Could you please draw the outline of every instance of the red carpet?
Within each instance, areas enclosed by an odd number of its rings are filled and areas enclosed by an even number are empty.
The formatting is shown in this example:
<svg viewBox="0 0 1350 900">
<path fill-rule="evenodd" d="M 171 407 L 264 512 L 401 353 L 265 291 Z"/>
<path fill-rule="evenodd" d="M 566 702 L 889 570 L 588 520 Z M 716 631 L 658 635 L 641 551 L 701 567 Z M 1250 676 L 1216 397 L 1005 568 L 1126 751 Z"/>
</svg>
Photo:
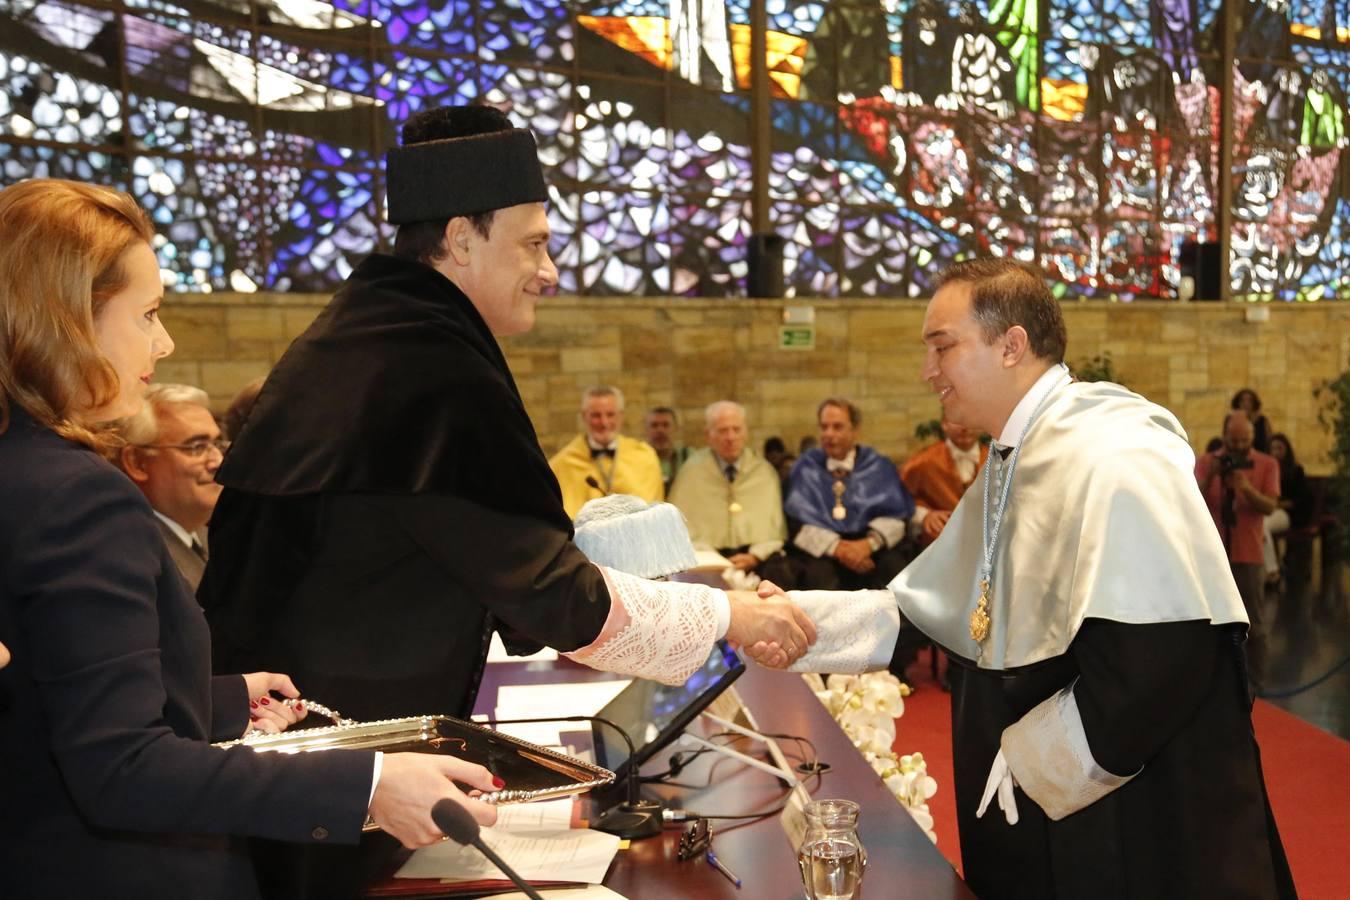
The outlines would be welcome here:
<svg viewBox="0 0 1350 900">
<path fill-rule="evenodd" d="M 1350 744 L 1260 700 L 1256 703 L 1253 718 L 1271 802 L 1301 900 L 1339 900 L 1350 895 L 1342 865 L 1350 842 Z M 897 721 L 896 751 L 900 753 L 923 752 L 930 775 L 938 781 L 938 792 L 929 802 L 938 838 L 938 849 L 960 872 L 960 850 L 956 827 L 950 741 L 950 697 L 932 680 L 925 652 L 907 672 L 918 691 L 905 700 L 905 715 Z"/>
<path fill-rule="evenodd" d="M 1271 803 L 1301 900 L 1331 900 L 1346 897 L 1349 892 L 1343 865 L 1350 838 L 1350 744 L 1262 701 L 1257 701 L 1252 714 Z"/>
<path fill-rule="evenodd" d="M 942 691 L 932 677 L 927 651 L 922 651 L 918 661 L 907 669 L 908 681 L 916 690 L 905 702 L 904 716 L 897 720 L 896 739 L 893 748 L 899 754 L 922 752 L 926 761 L 929 775 L 938 782 L 938 791 L 929 801 L 929 808 L 935 820 L 934 831 L 937 836 L 937 847 L 957 871 L 961 871 L 960 852 L 955 813 L 952 765 L 950 709 L 950 695 Z"/>
</svg>

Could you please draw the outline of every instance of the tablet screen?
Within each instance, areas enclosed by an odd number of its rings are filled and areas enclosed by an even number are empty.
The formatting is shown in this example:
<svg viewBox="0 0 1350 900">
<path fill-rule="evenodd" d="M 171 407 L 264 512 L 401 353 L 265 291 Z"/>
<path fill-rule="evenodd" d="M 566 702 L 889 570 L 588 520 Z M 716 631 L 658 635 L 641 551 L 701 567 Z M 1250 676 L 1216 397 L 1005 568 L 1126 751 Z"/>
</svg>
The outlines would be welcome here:
<svg viewBox="0 0 1350 900">
<path fill-rule="evenodd" d="M 734 650 L 723 641 L 719 641 L 703 666 L 683 684 L 673 686 L 637 678 L 597 714 L 624 729 L 636 748 L 636 765 L 640 765 L 677 737 L 685 727 L 744 671 L 745 665 Z M 595 722 L 593 729 L 598 764 L 612 771 L 621 779 L 633 763 L 628 758 L 628 750 L 621 737 L 608 727 Z"/>
</svg>

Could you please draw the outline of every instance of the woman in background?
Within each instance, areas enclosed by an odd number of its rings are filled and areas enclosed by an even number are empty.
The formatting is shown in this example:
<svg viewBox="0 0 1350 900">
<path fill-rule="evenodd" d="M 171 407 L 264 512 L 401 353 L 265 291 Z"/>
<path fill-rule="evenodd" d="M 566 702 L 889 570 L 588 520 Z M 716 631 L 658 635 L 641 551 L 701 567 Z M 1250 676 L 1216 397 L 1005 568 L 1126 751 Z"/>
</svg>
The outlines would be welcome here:
<svg viewBox="0 0 1350 900">
<path fill-rule="evenodd" d="M 1273 538 L 1293 530 L 1298 531 L 1308 527 L 1312 520 L 1313 499 L 1303 467 L 1297 463 L 1292 444 L 1284 433 L 1276 433 L 1270 439 L 1270 453 L 1278 462 L 1280 469 L 1280 494 L 1278 508 L 1265 518 L 1265 537 L 1263 548 L 1265 574 L 1269 583 L 1278 582 L 1283 567 L 1275 551 Z"/>
<path fill-rule="evenodd" d="M 1231 401 L 1230 406 L 1232 410 L 1242 410 L 1253 423 L 1254 434 L 1252 446 L 1257 450 L 1266 453 L 1270 453 L 1271 428 L 1268 418 L 1260 412 L 1261 408 L 1261 401 L 1255 391 L 1249 388 L 1243 388 L 1236 392 Z"/>
<path fill-rule="evenodd" d="M 1304 469 L 1297 461 L 1291 441 L 1284 433 L 1275 433 L 1270 440 L 1270 454 L 1279 462 L 1281 491 L 1279 507 L 1288 512 L 1288 527 L 1296 529 L 1304 528 L 1311 524 L 1312 512 L 1312 499 Z"/>
<path fill-rule="evenodd" d="M 14 657 L 0 675 L 0 858 L 6 892 L 18 897 L 253 897 L 258 891 L 242 835 L 309 843 L 356 843 L 367 815 L 408 846 L 422 846 L 441 838 L 429 810 L 442 797 L 454 798 L 485 824 L 496 820 L 493 808 L 458 792 L 452 778 L 484 791 L 503 786 L 486 769 L 447 757 L 348 751 L 290 755 L 211 747 L 209 742 L 238 737 L 251 725 L 277 731 L 299 716 L 271 692 L 299 697 L 287 676 L 267 673 L 212 678 L 207 628 L 202 612 L 170 558 L 144 496 L 102 456 L 117 445 L 104 423 L 136 413 L 158 362 L 174 347 L 158 316 L 163 291 L 149 221 L 129 195 L 63 180 L 33 180 L 0 190 L 0 638 Z"/>
</svg>

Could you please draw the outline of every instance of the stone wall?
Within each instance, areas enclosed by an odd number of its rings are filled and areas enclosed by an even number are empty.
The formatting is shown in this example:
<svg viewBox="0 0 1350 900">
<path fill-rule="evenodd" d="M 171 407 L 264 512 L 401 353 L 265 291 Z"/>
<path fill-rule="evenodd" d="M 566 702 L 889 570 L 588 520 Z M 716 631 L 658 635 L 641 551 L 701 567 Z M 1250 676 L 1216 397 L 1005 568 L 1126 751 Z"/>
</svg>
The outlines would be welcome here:
<svg viewBox="0 0 1350 900">
<path fill-rule="evenodd" d="M 916 449 L 915 424 L 939 416 L 938 403 L 918 375 L 922 359 L 920 332 L 925 303 L 905 300 L 817 301 L 814 351 L 776 349 L 784 301 L 593 298 L 548 298 L 531 333 L 506 340 L 503 345 L 545 450 L 551 452 L 577 432 L 580 390 L 596 382 L 616 383 L 628 395 L 629 434 L 639 430 L 642 410 L 656 404 L 677 408 L 686 442 L 702 444 L 701 408 L 714 400 L 733 397 L 748 408 L 753 440 L 778 433 L 794 448 L 799 437 L 814 432 L 814 406 L 828 394 L 852 397 L 864 411 L 863 440 L 898 458 Z M 1067 302 L 1070 363 L 1109 352 L 1121 381 L 1178 414 L 1198 450 L 1217 432 L 1233 392 L 1244 385 L 1256 389 L 1275 428 L 1288 433 L 1309 473 L 1326 473 L 1329 438 L 1318 423 L 1314 388 L 1350 367 L 1350 304 L 1275 305 Z M 177 344 L 176 354 L 158 365 L 157 380 L 199 384 L 222 410 L 238 387 L 269 368 L 327 301 L 322 295 L 171 295 L 162 316 Z M 1270 313 L 1267 322 L 1246 322 L 1251 310 Z"/>
</svg>

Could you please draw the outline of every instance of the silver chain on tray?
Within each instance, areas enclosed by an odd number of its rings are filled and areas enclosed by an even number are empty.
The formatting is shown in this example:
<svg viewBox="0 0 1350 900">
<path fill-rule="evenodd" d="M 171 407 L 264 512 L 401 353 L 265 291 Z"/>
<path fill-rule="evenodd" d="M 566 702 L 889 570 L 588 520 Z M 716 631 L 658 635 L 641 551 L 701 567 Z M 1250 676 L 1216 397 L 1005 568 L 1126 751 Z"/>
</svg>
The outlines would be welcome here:
<svg viewBox="0 0 1350 900">
<path fill-rule="evenodd" d="M 335 710 L 319 702 L 306 698 L 299 699 L 287 699 L 282 702 L 287 706 L 294 706 L 301 703 L 308 711 L 329 718 L 337 725 L 355 724 L 355 720 L 347 719 Z"/>
</svg>

